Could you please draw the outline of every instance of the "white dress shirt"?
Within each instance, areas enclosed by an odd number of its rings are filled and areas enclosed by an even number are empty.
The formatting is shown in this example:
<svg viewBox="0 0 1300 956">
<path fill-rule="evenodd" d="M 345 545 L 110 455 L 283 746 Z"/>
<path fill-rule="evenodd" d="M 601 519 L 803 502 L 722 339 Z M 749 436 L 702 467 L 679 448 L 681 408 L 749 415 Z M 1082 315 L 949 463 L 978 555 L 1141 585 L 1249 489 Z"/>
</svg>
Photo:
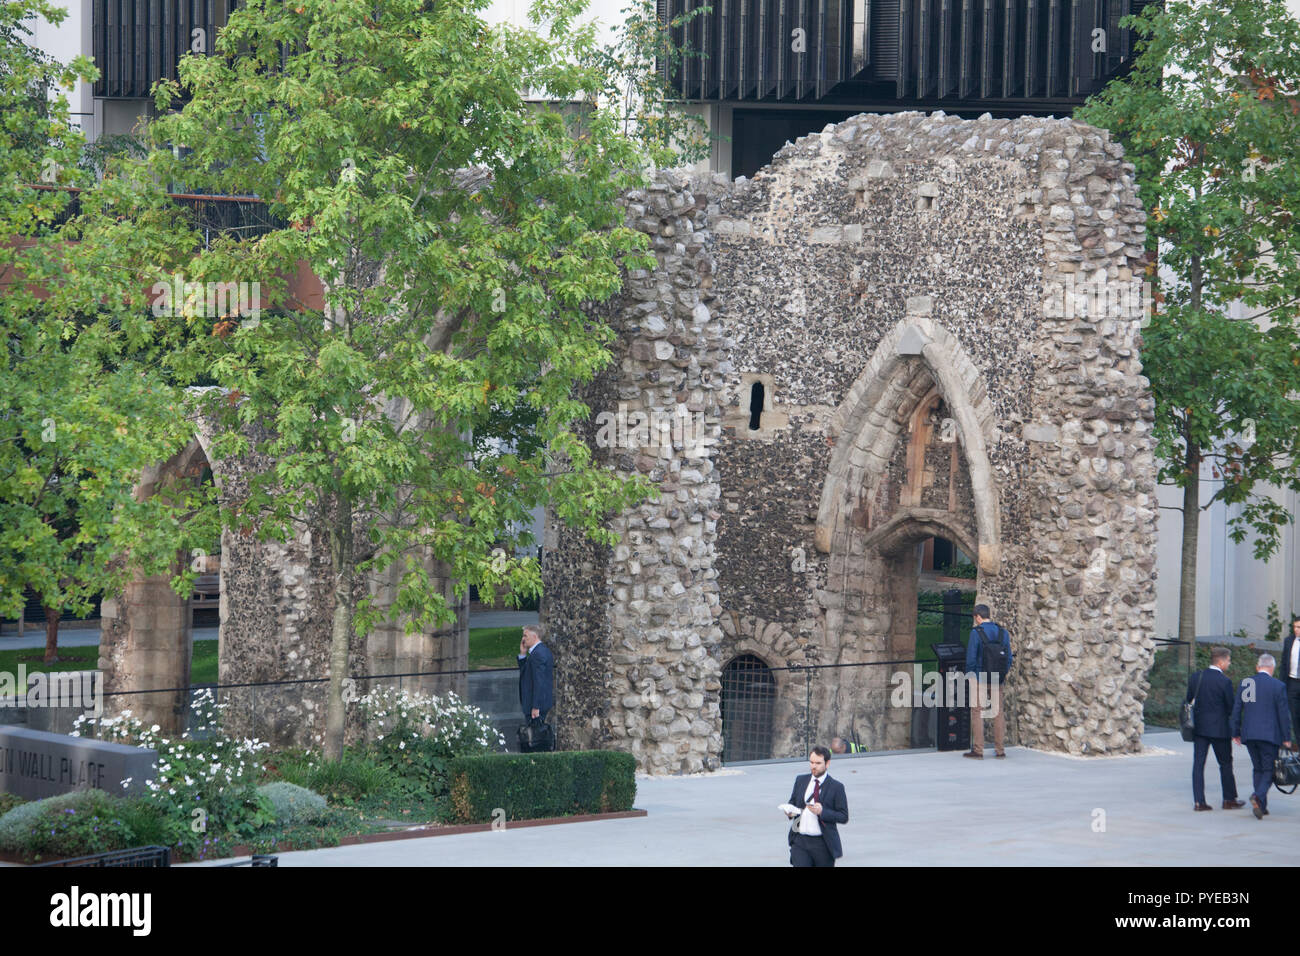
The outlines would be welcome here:
<svg viewBox="0 0 1300 956">
<path fill-rule="evenodd" d="M 807 807 L 807 803 L 811 802 L 814 791 L 814 782 L 819 783 L 824 790 L 827 774 L 823 773 L 820 777 L 810 778 L 804 795 L 805 806 L 799 819 L 797 832 L 804 835 L 815 836 L 823 835 L 820 823 L 820 818 Z"/>
<path fill-rule="evenodd" d="M 1295 638 L 1292 643 L 1290 659 L 1287 673 L 1292 678 L 1300 678 L 1300 638 Z"/>
</svg>

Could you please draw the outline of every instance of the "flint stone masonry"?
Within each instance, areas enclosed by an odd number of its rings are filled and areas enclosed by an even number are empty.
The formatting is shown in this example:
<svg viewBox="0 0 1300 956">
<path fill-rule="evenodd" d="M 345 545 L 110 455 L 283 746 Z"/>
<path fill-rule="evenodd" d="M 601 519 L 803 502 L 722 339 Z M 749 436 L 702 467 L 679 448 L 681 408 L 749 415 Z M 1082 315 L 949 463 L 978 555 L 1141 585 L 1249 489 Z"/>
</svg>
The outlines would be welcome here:
<svg viewBox="0 0 1300 956">
<path fill-rule="evenodd" d="M 911 659 L 915 652 L 917 543 L 934 534 L 949 538 L 978 561 L 978 595 L 1011 632 L 1018 658 L 1005 699 L 1012 742 L 1081 755 L 1137 752 L 1153 648 L 1155 507 L 1151 395 L 1139 363 L 1139 316 L 1115 311 L 1081 315 L 1045 307 L 1049 287 L 1081 277 L 1121 288 L 1137 302 L 1146 232 L 1131 167 L 1105 133 L 1068 119 L 992 120 L 903 113 L 859 116 L 788 145 L 750 181 L 662 172 L 649 188 L 627 195 L 628 223 L 649 235 L 659 268 L 629 273 L 622 297 L 601 310 L 620 334 L 614 361 L 582 396 L 595 413 L 628 407 L 665 415 L 682 403 L 701 418 L 703 447 L 593 448 L 598 461 L 654 481 L 661 496 L 610 520 L 618 545 L 596 545 L 547 519 L 543 616 L 557 660 L 557 703 L 563 746 L 628 749 L 653 774 L 717 768 L 722 750 L 721 669 L 736 656 L 753 653 L 771 668 Z M 803 677 L 778 670 L 772 756 L 800 754 L 805 720 L 814 739 L 849 733 L 873 749 L 908 746 L 911 708 L 889 706 L 888 666 L 820 671 L 805 715 Z M 750 384 L 766 383 L 762 421 L 750 431 Z"/>
<path fill-rule="evenodd" d="M 220 697 L 228 706 L 223 725 L 234 734 L 260 738 L 278 747 L 320 748 L 324 741 L 333 601 L 332 562 L 322 511 L 304 516 L 308 526 L 283 543 L 223 530 L 221 551 L 218 683 L 239 686 L 221 690 Z M 180 733 L 189 696 L 191 608 L 170 587 L 170 574 L 130 581 L 122 595 L 103 604 L 99 669 L 104 673 L 105 709 L 113 714 L 127 708 L 147 724 L 158 723 L 167 733 Z M 405 677 L 388 681 L 355 681 L 355 697 L 382 683 L 424 693 L 454 692 L 466 698 L 465 668 L 468 645 L 468 602 L 455 595 L 448 567 L 425 556 L 425 568 L 457 615 L 448 626 L 406 634 L 402 620 L 382 622 L 363 639 L 354 635 L 349 650 L 348 674 L 405 674 L 458 671 L 447 676 Z M 170 480 L 195 480 L 210 459 L 212 422 L 196 421 L 196 437 L 183 452 L 144 475 L 136 493 L 141 496 L 164 492 Z M 270 466 L 268 459 L 254 452 L 238 459 L 212 460 L 211 469 L 220 495 L 227 503 L 242 495 L 250 475 Z M 371 593 L 378 608 L 391 608 L 404 563 L 399 560 L 384 576 L 357 583 L 354 602 Z M 345 740 L 354 742 L 363 731 L 359 709 L 347 706 Z M 183 688 L 165 693 L 114 696 L 115 692 L 148 690 L 156 688 Z M 268 436 L 250 425 L 248 436 L 253 447 Z"/>
</svg>

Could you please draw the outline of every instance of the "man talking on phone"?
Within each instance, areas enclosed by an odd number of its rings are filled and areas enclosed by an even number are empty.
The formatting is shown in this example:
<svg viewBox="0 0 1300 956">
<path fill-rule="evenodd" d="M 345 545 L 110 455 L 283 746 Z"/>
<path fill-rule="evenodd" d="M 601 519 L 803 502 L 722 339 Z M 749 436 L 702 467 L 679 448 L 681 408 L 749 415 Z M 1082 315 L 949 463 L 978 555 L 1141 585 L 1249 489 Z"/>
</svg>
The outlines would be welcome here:
<svg viewBox="0 0 1300 956">
<path fill-rule="evenodd" d="M 790 863 L 795 867 L 834 867 L 836 859 L 842 856 L 842 847 L 836 826 L 849 822 L 846 793 L 843 785 L 829 776 L 827 770 L 832 754 L 825 746 L 817 745 L 809 755 L 810 774 L 797 775 L 789 803 L 801 811 L 789 831 Z"/>
<path fill-rule="evenodd" d="M 547 750 L 554 749 L 554 742 L 543 729 L 550 711 L 554 705 L 553 687 L 554 659 L 548 648 L 541 642 L 539 625 L 526 625 L 523 630 L 518 659 L 520 682 L 520 700 L 526 728 L 530 726 L 547 741 L 541 746 Z"/>
</svg>

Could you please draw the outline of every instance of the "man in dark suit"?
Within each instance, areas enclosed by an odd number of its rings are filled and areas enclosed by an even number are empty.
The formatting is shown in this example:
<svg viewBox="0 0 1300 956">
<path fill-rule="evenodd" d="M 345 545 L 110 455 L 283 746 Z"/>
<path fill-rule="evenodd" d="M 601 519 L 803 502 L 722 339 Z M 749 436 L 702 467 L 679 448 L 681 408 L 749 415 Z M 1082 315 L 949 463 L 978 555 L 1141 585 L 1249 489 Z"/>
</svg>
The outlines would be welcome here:
<svg viewBox="0 0 1300 956">
<path fill-rule="evenodd" d="M 1246 805 L 1238 796 L 1233 769 L 1231 733 L 1229 723 L 1234 704 L 1233 686 L 1226 673 L 1231 661 L 1228 648 L 1217 646 L 1211 650 L 1211 665 L 1198 674 L 1189 675 L 1186 701 L 1193 704 L 1193 718 L 1195 729 L 1192 777 L 1195 811 L 1208 811 L 1213 808 L 1206 802 L 1204 768 L 1209 749 L 1213 749 L 1219 767 L 1224 809 L 1237 809 Z"/>
<path fill-rule="evenodd" d="M 832 754 L 826 747 L 817 745 L 809 756 L 810 773 L 796 776 L 789 803 L 801 811 L 789 833 L 790 857 L 791 865 L 797 867 L 834 867 L 836 859 L 842 856 L 842 847 L 836 826 L 848 823 L 848 809 L 844 785 L 829 776 L 827 770 Z"/>
<path fill-rule="evenodd" d="M 1256 675 L 1243 679 L 1235 701 L 1230 725 L 1236 743 L 1244 742 L 1251 757 L 1253 773 L 1253 792 L 1250 800 L 1255 818 L 1260 819 L 1267 814 L 1267 795 L 1273 781 L 1274 765 L 1279 745 L 1290 747 L 1290 717 L 1287 712 L 1285 687 L 1282 682 L 1272 677 L 1276 662 L 1270 653 L 1259 657 Z"/>
<path fill-rule="evenodd" d="M 526 625 L 523 630 L 518 659 L 520 698 L 525 723 L 537 725 L 546 723 L 550 710 L 554 707 L 553 687 L 554 659 L 548 648 L 541 642 L 539 625 Z"/>
<path fill-rule="evenodd" d="M 1281 660 L 1281 676 L 1286 687 L 1287 697 L 1291 720 L 1291 739 L 1293 744 L 1300 740 L 1300 618 L 1295 618 L 1292 623 L 1292 632 L 1284 642 Z"/>
</svg>

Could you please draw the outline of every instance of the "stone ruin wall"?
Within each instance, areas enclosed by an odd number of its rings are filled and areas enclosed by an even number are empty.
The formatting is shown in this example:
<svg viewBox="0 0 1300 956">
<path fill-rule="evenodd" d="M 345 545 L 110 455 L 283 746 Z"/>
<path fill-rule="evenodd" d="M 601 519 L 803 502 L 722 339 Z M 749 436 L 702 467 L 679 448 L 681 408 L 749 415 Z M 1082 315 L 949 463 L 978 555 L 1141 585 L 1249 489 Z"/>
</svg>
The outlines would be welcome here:
<svg viewBox="0 0 1300 956">
<path fill-rule="evenodd" d="M 260 541 L 225 528 L 221 545 L 218 684 L 243 684 L 295 680 L 314 681 L 328 677 L 332 611 L 332 563 L 325 531 L 303 529 L 286 541 Z M 100 665 L 108 691 L 188 686 L 191 647 L 190 608 L 171 588 L 168 575 L 133 580 L 116 600 L 104 602 Z M 447 566 L 428 561 L 429 577 L 438 582 L 457 619 L 442 629 L 406 635 L 402 622 L 383 621 L 366 638 L 352 638 L 348 667 L 350 674 L 403 674 L 457 671 L 461 674 L 355 682 L 357 696 L 382 685 L 423 692 L 467 694 L 468 600 L 456 598 Z M 320 748 L 324 739 L 327 683 L 224 688 L 219 696 L 228 706 L 223 722 L 232 733 L 270 741 L 274 746 Z M 106 697 L 105 708 L 112 713 L 128 707 L 140 719 L 179 733 L 184 693 Z M 144 477 L 138 493 L 151 495 L 167 477 L 196 474 L 208 461 L 210 423 L 199 422 L 196 439 L 175 458 Z M 239 497 L 251 473 L 267 466 L 266 458 L 253 454 L 241 459 L 212 462 L 214 479 L 224 502 Z M 396 564 L 383 577 L 358 584 L 356 600 L 371 592 L 380 608 L 391 606 L 402 569 Z M 357 740 L 363 729 L 357 706 L 347 706 L 345 740 Z M 308 515 L 307 523 L 321 529 L 320 515 Z"/>
<path fill-rule="evenodd" d="M 720 767 L 719 599 L 714 544 L 717 534 L 719 484 L 711 453 L 719 435 L 722 378 L 731 372 L 722 322 L 713 314 L 705 196 L 693 191 L 688 177 L 666 172 L 645 190 L 628 195 L 628 223 L 649 234 L 660 266 L 654 271 L 634 270 L 627 275 L 622 295 L 603 314 L 618 333 L 613 362 L 582 395 L 595 415 L 624 413 L 634 428 L 634 415 L 656 412 L 671 417 L 680 404 L 706 423 L 702 434 L 684 434 L 631 448 L 599 442 L 596 418 L 588 423 L 586 436 L 594 459 L 629 473 L 640 472 L 658 485 L 661 497 L 613 518 L 608 526 L 623 539 L 616 547 L 596 545 L 547 517 L 542 615 L 548 645 L 555 651 L 557 707 L 562 748 L 616 748 L 636 754 L 641 767 L 658 772 L 693 772 Z"/>
<path fill-rule="evenodd" d="M 606 314 L 619 335 L 614 362 L 585 393 L 593 412 L 673 412 L 681 404 L 701 423 L 700 441 L 594 449 L 597 460 L 655 481 L 662 495 L 609 521 L 621 543 L 597 546 L 547 519 L 543 615 L 556 659 L 562 746 L 628 749 L 652 773 L 716 769 L 723 751 L 720 671 L 736 654 L 755 653 L 769 666 L 880 661 L 910 656 L 915 620 L 913 545 L 924 535 L 943 534 L 977 557 L 979 597 L 1012 632 L 1018 658 L 1007 697 L 1013 742 L 1076 754 L 1136 751 L 1153 647 L 1155 506 L 1150 393 L 1139 369 L 1137 315 L 1062 315 L 1051 290 L 1079 276 L 1137 288 L 1145 231 L 1130 166 L 1104 134 L 1067 119 L 963 120 L 908 113 L 857 117 L 788 146 L 750 182 L 666 172 L 627 198 L 628 222 L 649 235 L 660 267 L 632 274 Z M 326 675 L 329 561 L 317 534 L 279 545 L 224 538 L 221 680 L 244 681 Z M 161 581 L 141 580 L 105 610 L 105 687 L 173 686 L 189 643 Z M 887 667 L 847 669 L 817 681 L 808 731 L 819 740 L 849 730 L 873 748 L 906 746 L 910 708 L 888 708 Z M 404 637 L 399 627 L 383 629 L 353 649 L 352 667 L 376 672 L 457 668 L 466 658 L 464 603 L 455 624 L 441 633 Z M 284 745 L 314 743 L 324 722 L 322 700 L 259 700 L 259 735 Z M 802 748 L 802 680 L 778 670 L 777 754 Z M 937 391 L 955 425 L 951 443 L 937 438 L 926 409 Z M 748 394 L 754 380 L 766 386 L 762 428 L 749 430 Z M 246 463 L 216 463 L 217 480 L 236 488 Z M 382 604 L 390 588 L 371 582 Z"/>
<path fill-rule="evenodd" d="M 914 541 L 929 533 L 963 542 L 979 562 L 978 594 L 1012 633 L 1018 659 L 1006 698 L 1014 742 L 1075 753 L 1132 752 L 1140 747 L 1141 711 L 1153 648 L 1155 519 L 1152 402 L 1138 359 L 1138 315 L 1062 315 L 1057 288 L 1077 277 L 1099 277 L 1136 297 L 1143 261 L 1144 223 L 1130 167 L 1104 133 L 1066 119 L 963 120 L 914 114 L 858 117 L 787 146 L 750 182 L 661 175 L 652 191 L 631 197 L 630 221 L 651 236 L 662 267 L 651 276 L 635 275 L 612 313 L 624 349 L 599 386 L 592 411 L 612 410 L 611 397 L 669 412 L 676 401 L 694 400 L 719 438 L 701 463 L 623 453 L 606 460 L 664 483 L 665 496 L 610 525 L 629 534 L 617 549 L 590 548 L 555 530 L 547 546 L 546 613 L 563 673 L 566 651 L 610 647 L 608 670 L 564 687 L 559 697 L 568 744 L 628 748 L 654 773 L 711 768 L 720 751 L 719 670 L 738 653 L 755 653 L 770 667 L 910 659 L 915 623 Z M 887 706 L 889 667 L 818 671 L 813 697 L 814 738 L 850 731 L 873 748 L 907 746 L 911 712 Z M 775 755 L 802 750 L 803 677 L 778 671 Z M 956 442 L 912 441 L 919 403 L 937 389 L 953 416 Z M 749 430 L 749 393 L 754 380 L 767 388 L 761 429 Z M 605 566 L 606 596 L 589 580 L 579 601 L 577 580 Z"/>
</svg>

